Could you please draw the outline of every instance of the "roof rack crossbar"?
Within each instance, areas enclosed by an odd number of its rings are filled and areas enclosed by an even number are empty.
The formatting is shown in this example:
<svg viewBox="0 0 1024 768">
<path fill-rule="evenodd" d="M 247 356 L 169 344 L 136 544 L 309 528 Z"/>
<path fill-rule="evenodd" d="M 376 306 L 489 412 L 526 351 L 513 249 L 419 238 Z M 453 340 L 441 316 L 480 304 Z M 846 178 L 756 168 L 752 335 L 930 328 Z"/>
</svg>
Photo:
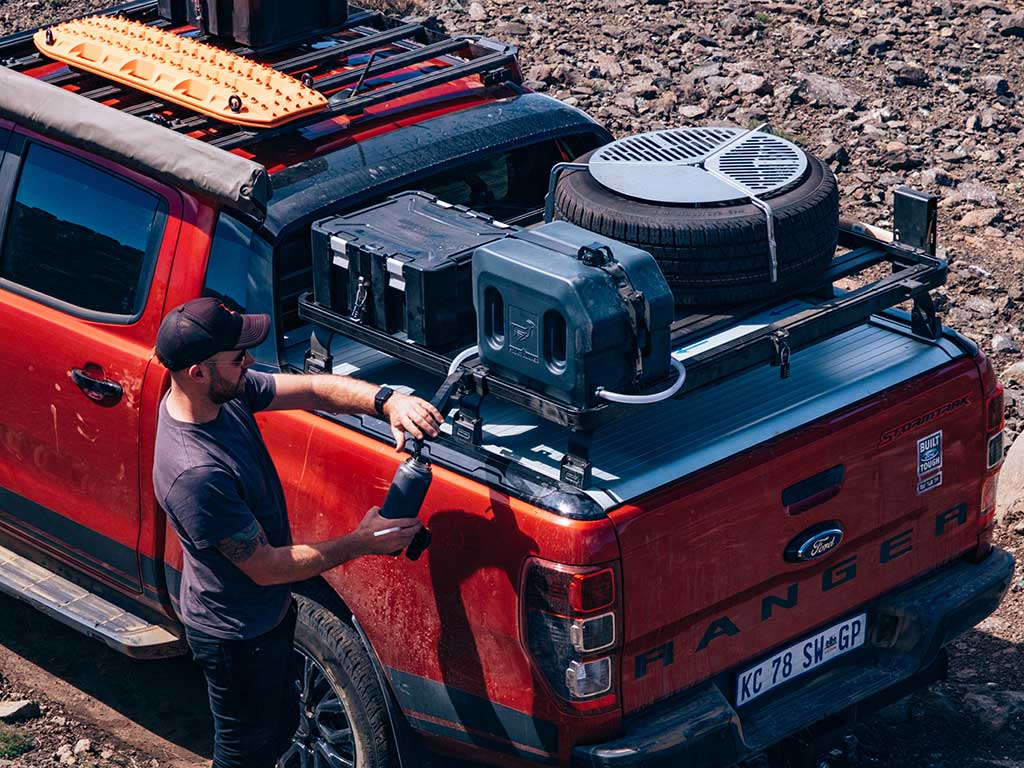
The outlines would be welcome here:
<svg viewBox="0 0 1024 768">
<path fill-rule="evenodd" d="M 314 51 L 276 63 L 272 66 L 279 71 L 288 73 L 324 62 L 349 56 L 403 40 L 416 38 L 425 32 L 425 27 L 420 24 L 407 24 L 394 28 L 369 34 L 364 37 L 319 50 Z"/>
<path fill-rule="evenodd" d="M 315 87 L 321 91 L 350 85 L 358 81 L 361 76 L 372 77 L 449 54 L 466 47 L 471 38 L 458 37 L 444 40 L 381 59 L 377 59 L 368 67 L 323 78 L 315 83 Z"/>
<path fill-rule="evenodd" d="M 368 107 L 469 76 L 495 74 L 503 81 L 512 77 L 512 73 L 508 71 L 509 65 L 515 65 L 516 53 L 510 52 L 491 54 L 478 59 L 455 65 L 356 97 L 348 98 L 339 98 L 343 94 L 336 94 L 329 99 L 328 109 L 317 114 L 297 120 L 279 128 L 258 131 L 242 130 L 210 142 L 214 146 L 229 150 L 237 148 L 303 128 L 336 116 L 348 116 L 357 115 Z"/>
<path fill-rule="evenodd" d="M 336 94 L 329 99 L 328 113 L 335 115 L 353 115 L 363 111 L 366 107 L 404 96 L 458 79 L 478 74 L 482 75 L 504 71 L 506 67 L 516 61 L 515 53 L 496 53 L 455 65 L 356 97 L 349 97 Z"/>
<path fill-rule="evenodd" d="M 364 77 L 374 77 L 381 74 L 452 53 L 470 44 L 475 38 L 471 37 L 447 38 L 428 45 L 422 45 L 400 54 L 396 54 L 376 62 L 372 62 L 369 67 L 355 69 L 319 80 L 313 86 L 321 91 L 333 88 L 339 88 L 355 83 Z M 210 124 L 212 120 L 204 115 L 195 115 L 174 121 L 173 129 L 180 132 L 200 129 Z M 247 129 L 242 129 L 222 137 L 211 143 L 226 148 L 234 148 L 225 144 L 234 138 L 244 139 L 248 144 L 248 136 L 253 133 Z M 267 138 L 266 132 L 254 136 L 256 140 Z"/>
</svg>

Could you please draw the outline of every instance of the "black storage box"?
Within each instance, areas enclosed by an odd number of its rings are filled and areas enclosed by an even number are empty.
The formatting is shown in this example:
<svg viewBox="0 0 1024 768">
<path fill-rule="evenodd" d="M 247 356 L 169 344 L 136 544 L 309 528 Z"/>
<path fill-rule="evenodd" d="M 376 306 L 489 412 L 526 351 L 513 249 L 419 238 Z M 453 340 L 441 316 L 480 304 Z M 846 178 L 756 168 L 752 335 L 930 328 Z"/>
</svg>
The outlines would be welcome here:
<svg viewBox="0 0 1024 768">
<path fill-rule="evenodd" d="M 287 3 L 276 0 L 158 0 L 160 15 L 176 22 L 186 22 L 211 35 L 226 37 L 256 49 L 265 48 L 284 41 L 302 38 L 317 32 L 340 26 L 347 19 L 347 0 L 291 0 Z M 184 7 L 185 17 L 180 15 Z"/>
<path fill-rule="evenodd" d="M 163 18 L 175 24 L 183 24 L 188 23 L 189 16 L 187 7 L 193 0 L 158 0 L 158 14 Z"/>
<path fill-rule="evenodd" d="M 512 228 L 462 206 L 453 206 L 423 192 L 406 192 L 352 214 L 332 216 L 312 224 L 312 253 L 315 303 L 388 333 L 404 332 L 410 341 L 433 350 L 445 351 L 473 345 L 475 337 L 471 258 L 475 248 L 506 236 Z"/>
<path fill-rule="evenodd" d="M 481 246 L 473 255 L 474 300 L 478 317 L 479 359 L 495 374 L 577 409 L 592 408 L 604 402 L 594 392 L 600 387 L 612 392 L 631 394 L 669 379 L 674 298 L 659 266 L 650 253 L 560 220 Z M 629 307 L 641 321 L 635 331 Z"/>
</svg>

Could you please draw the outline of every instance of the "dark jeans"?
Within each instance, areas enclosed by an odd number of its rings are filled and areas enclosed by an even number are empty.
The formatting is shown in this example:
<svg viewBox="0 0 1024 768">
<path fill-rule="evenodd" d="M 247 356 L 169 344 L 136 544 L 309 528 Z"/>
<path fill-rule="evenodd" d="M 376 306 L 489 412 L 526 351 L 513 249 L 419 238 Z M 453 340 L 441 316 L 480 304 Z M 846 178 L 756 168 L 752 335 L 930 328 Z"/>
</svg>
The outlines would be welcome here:
<svg viewBox="0 0 1024 768">
<path fill-rule="evenodd" d="M 272 768 L 288 746 L 298 725 L 299 715 L 298 691 L 294 684 L 293 640 L 296 620 L 295 602 L 278 626 L 261 636 L 246 640 L 221 640 L 186 626 L 186 636 L 194 658 L 204 671 L 215 728 L 214 768 Z"/>
</svg>

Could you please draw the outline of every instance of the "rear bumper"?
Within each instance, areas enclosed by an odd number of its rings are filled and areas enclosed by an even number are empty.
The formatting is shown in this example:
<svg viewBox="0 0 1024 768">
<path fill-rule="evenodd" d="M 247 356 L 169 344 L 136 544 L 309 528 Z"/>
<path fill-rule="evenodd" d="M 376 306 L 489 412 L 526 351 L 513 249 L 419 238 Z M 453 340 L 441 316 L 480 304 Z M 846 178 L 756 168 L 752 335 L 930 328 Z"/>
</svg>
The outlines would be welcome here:
<svg viewBox="0 0 1024 768">
<path fill-rule="evenodd" d="M 907 586 L 886 594 L 868 607 L 869 636 L 864 648 L 850 654 L 850 658 L 790 684 L 792 689 L 764 703 L 755 702 L 738 711 L 731 705 L 733 675 L 727 675 L 625 723 L 625 736 L 607 743 L 575 747 L 571 756 L 574 768 L 687 765 L 696 768 L 730 766 L 829 716 L 852 722 L 862 713 L 940 677 L 944 660 L 943 647 L 993 612 L 1008 588 L 1014 569 L 1013 557 L 998 547 L 981 563 L 958 561 Z"/>
</svg>

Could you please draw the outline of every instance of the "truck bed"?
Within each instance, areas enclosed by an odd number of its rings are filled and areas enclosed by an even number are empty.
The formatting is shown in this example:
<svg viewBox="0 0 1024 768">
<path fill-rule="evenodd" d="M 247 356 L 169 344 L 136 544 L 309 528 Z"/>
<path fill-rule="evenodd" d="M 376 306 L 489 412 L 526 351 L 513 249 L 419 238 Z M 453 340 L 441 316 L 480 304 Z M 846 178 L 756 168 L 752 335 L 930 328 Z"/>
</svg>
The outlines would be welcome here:
<svg viewBox="0 0 1024 768">
<path fill-rule="evenodd" d="M 656 489 L 965 355 L 946 334 L 934 342 L 915 336 L 894 316 L 877 315 L 865 324 L 794 353 L 790 378 L 780 379 L 779 369 L 763 364 L 661 404 L 634 407 L 623 420 L 597 430 L 592 444 L 593 482 L 585 491 L 605 512 Z M 513 405 L 488 397 L 484 404 L 484 449 L 513 461 L 557 482 L 568 430 Z M 441 378 L 337 334 L 332 341 L 335 374 L 357 376 L 430 398 L 440 385 Z M 777 317 L 784 304 L 787 315 L 800 309 L 801 302 L 790 301 L 746 320 L 742 324 L 672 352 L 685 365 L 687 357 L 728 341 Z M 301 371 L 311 326 L 288 333 L 285 341 L 289 366 Z M 442 429 L 450 434 L 450 421 Z"/>
</svg>

